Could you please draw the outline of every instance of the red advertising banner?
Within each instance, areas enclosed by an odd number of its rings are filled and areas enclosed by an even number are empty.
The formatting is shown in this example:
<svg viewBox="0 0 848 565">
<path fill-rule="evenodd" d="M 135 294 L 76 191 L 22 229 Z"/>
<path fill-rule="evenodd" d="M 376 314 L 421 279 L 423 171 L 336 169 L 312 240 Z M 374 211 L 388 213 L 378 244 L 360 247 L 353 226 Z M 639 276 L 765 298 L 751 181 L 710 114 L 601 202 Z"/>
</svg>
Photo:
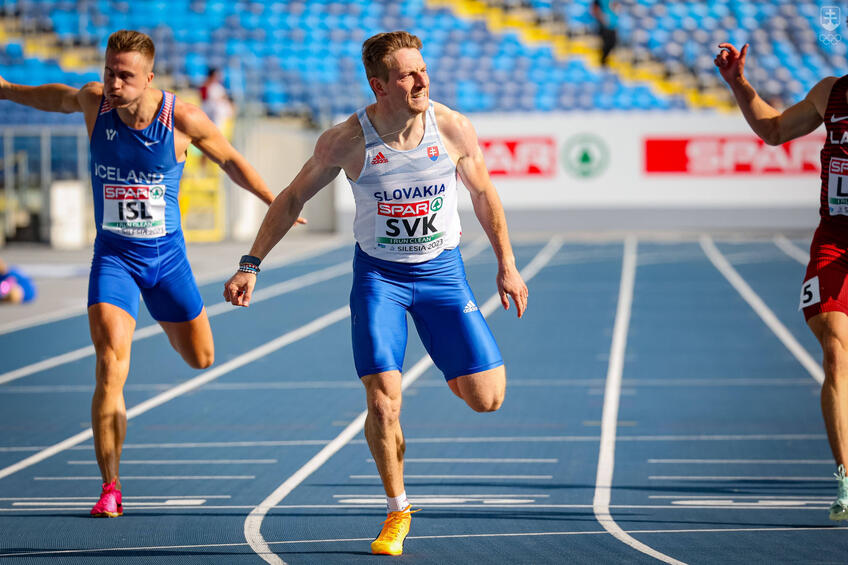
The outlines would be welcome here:
<svg viewBox="0 0 848 565">
<path fill-rule="evenodd" d="M 811 135 L 777 146 L 769 146 L 756 136 L 743 135 L 721 136 L 700 135 L 689 137 L 674 138 L 660 137 L 644 137 L 644 172 L 650 174 L 673 174 L 715 176 L 730 175 L 753 175 L 771 174 L 782 175 L 815 174 L 820 173 L 820 152 L 825 140 L 823 135 Z"/>
<path fill-rule="evenodd" d="M 512 138 L 496 138 L 480 139 L 480 143 L 490 175 L 495 176 L 524 177 L 556 177 L 557 167 L 556 140 L 552 137 L 514 137 Z"/>
</svg>

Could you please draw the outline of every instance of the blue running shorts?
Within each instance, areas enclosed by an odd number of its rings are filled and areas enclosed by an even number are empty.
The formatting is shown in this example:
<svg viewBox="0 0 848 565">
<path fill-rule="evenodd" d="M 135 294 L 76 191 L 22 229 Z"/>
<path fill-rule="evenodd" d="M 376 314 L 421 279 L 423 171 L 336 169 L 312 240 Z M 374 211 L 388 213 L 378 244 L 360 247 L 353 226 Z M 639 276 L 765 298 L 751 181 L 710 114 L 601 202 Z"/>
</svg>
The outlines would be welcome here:
<svg viewBox="0 0 848 565">
<path fill-rule="evenodd" d="M 413 264 L 387 261 L 368 256 L 357 244 L 353 264 L 353 283 L 350 298 L 353 350 L 358 377 L 393 370 L 402 370 L 407 338 L 406 312 L 410 313 L 422 342 L 436 365 L 443 373 L 446 380 L 491 369 L 503 365 L 501 353 L 469 287 L 459 249 L 446 250 L 429 261 Z"/>
<path fill-rule="evenodd" d="M 166 322 L 183 322 L 192 320 L 201 313 L 204 305 L 187 259 L 185 243 L 180 231 L 162 237 L 137 243 L 110 234 L 100 233 L 95 239 L 88 293 L 88 306 L 99 303 L 108 303 L 119 307 L 137 319 L 140 293 L 143 296 L 147 309 L 155 320 Z"/>
</svg>

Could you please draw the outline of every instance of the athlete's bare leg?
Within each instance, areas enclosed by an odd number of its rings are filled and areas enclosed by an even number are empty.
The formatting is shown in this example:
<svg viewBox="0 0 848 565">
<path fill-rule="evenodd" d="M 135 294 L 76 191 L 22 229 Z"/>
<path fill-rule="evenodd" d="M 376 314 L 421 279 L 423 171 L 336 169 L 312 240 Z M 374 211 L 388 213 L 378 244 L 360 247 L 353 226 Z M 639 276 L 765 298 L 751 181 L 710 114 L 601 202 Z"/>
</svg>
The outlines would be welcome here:
<svg viewBox="0 0 848 565">
<path fill-rule="evenodd" d="M 132 338 L 136 323 L 134 318 L 122 308 L 106 303 L 97 303 L 88 308 L 90 331 L 96 354 L 96 385 L 91 407 L 92 423 L 96 456 L 104 484 L 117 480 L 117 487 L 120 491 L 119 466 L 122 446 L 126 432 L 127 421 L 123 390 L 129 369 Z"/>
<path fill-rule="evenodd" d="M 809 319 L 808 324 L 822 346 L 825 377 L 821 393 L 821 406 L 831 450 L 837 465 L 841 464 L 848 468 L 848 316 L 841 312 L 823 312 Z"/>
<path fill-rule="evenodd" d="M 205 307 L 200 314 L 192 320 L 185 322 L 159 322 L 169 339 L 172 346 L 192 368 L 201 369 L 209 367 L 214 362 L 214 345 L 212 333 Z"/>
<path fill-rule="evenodd" d="M 397 370 L 363 376 L 361 380 L 366 388 L 367 400 L 367 414 L 364 426 L 365 436 L 379 472 L 386 493 L 390 498 L 399 496 L 404 492 L 403 471 L 403 460 L 405 445 L 399 419 L 402 399 L 401 388 L 401 373 Z"/>
<path fill-rule="evenodd" d="M 505 366 L 502 366 L 476 373 L 461 376 L 448 381 L 449 387 L 457 396 L 461 398 L 474 410 L 478 412 L 489 412 L 498 410 L 502 404 L 505 396 L 506 380 Z"/>
</svg>

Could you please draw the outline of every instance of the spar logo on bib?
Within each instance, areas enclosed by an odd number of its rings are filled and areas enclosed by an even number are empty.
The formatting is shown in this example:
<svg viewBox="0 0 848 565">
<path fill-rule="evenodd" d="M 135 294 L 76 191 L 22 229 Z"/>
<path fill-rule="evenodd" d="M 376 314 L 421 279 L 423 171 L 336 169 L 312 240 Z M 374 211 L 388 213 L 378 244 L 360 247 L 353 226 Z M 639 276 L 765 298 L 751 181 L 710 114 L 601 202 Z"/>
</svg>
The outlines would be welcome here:
<svg viewBox="0 0 848 565">
<path fill-rule="evenodd" d="M 427 215 L 430 211 L 430 201 L 418 201 L 420 202 L 397 203 L 397 204 L 382 202 L 378 203 L 378 214 L 382 216 L 386 216 L 398 218 L 403 218 Z"/>
<path fill-rule="evenodd" d="M 157 200 L 162 199 L 164 195 L 165 187 L 160 185 L 149 186 L 145 185 L 104 185 L 105 197 L 108 200 Z"/>
<path fill-rule="evenodd" d="M 431 161 L 435 161 L 438 159 L 439 155 L 439 151 L 438 146 L 429 146 L 427 149 L 427 155 Z"/>
</svg>

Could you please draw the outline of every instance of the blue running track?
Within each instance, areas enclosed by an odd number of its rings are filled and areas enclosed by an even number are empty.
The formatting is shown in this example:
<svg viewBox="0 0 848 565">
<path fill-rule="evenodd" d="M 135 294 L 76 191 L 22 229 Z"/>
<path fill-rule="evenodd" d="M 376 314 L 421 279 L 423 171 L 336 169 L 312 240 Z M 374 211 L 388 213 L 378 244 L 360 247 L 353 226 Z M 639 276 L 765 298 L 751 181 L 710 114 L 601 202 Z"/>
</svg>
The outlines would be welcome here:
<svg viewBox="0 0 848 565">
<path fill-rule="evenodd" d="M 515 250 L 530 291 L 529 310 L 521 321 L 492 299 L 497 265 L 485 241 L 468 238 L 463 247 L 470 283 L 502 349 L 508 372 L 507 399 L 499 412 L 477 415 L 451 393 L 412 330 L 407 353 L 402 423 L 407 441 L 406 463 L 407 491 L 417 509 L 401 561 L 414 564 L 617 563 L 848 563 L 848 531 L 827 519 L 836 484 L 819 407 L 820 351 L 797 309 L 809 237 L 580 238 L 554 235 L 516 238 Z M 262 272 L 254 304 L 246 311 L 221 303 L 222 280 L 201 286 L 216 340 L 216 364 L 202 372 L 186 367 L 142 307 L 126 392 L 130 419 L 121 470 L 126 514 L 114 520 L 87 517 L 101 486 L 88 426 L 95 365 L 84 315 L 43 323 L 0 336 L 0 563 L 221 563 L 351 564 L 390 560 L 371 556 L 369 546 L 385 516 L 384 494 L 361 430 L 365 394 L 353 371 L 348 312 L 352 247 L 344 244 Z"/>
</svg>

